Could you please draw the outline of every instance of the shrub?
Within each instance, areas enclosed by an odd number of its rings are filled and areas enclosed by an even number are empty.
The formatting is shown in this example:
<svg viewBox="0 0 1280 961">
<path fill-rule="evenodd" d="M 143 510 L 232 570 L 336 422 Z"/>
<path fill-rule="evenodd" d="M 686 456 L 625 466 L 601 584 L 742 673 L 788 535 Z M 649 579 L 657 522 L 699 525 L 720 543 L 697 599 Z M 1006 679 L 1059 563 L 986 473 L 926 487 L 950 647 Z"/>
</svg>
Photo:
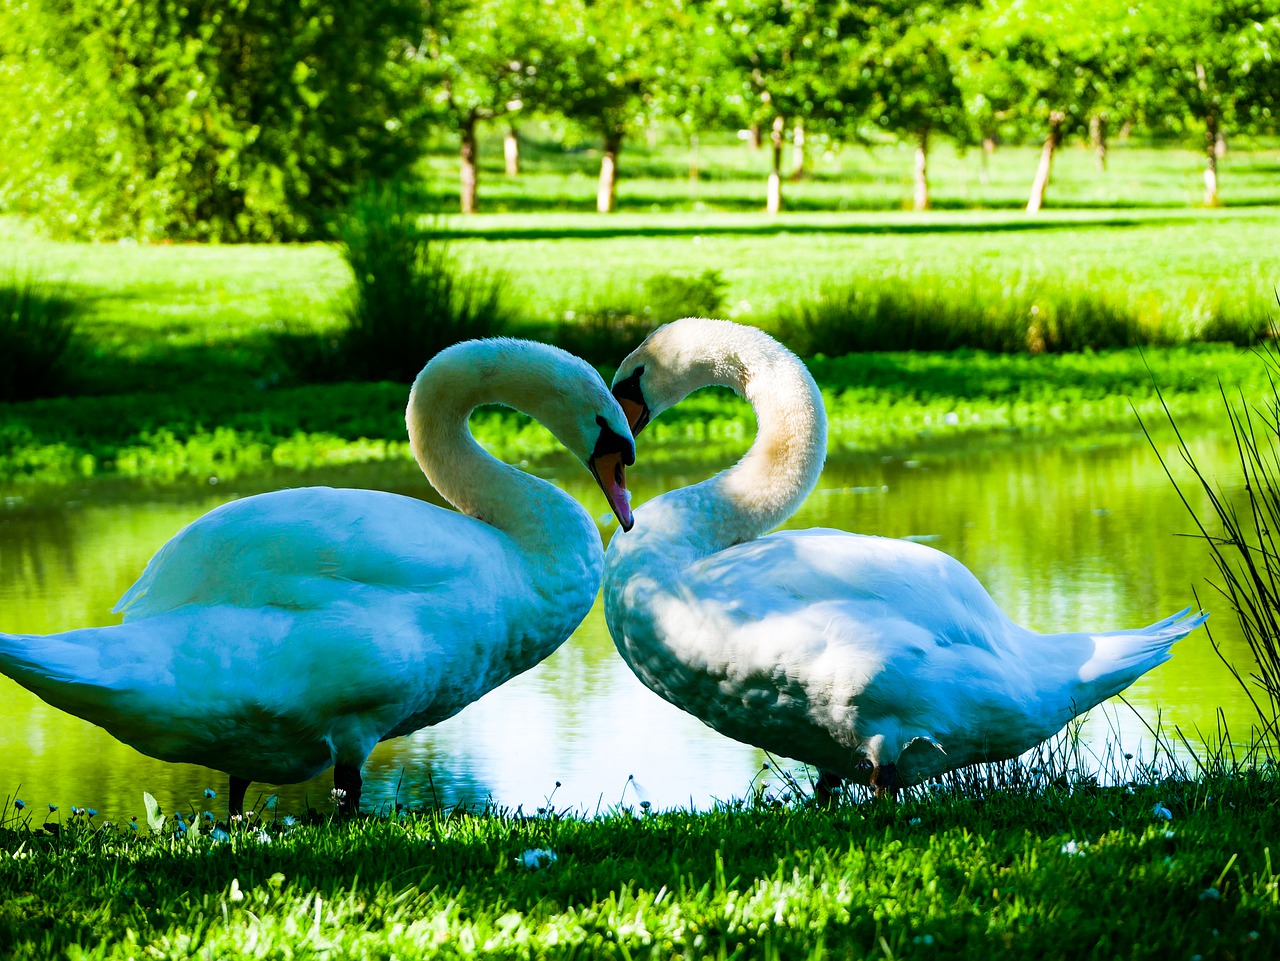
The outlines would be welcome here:
<svg viewBox="0 0 1280 961">
<path fill-rule="evenodd" d="M 336 232 L 353 280 L 350 299 L 344 310 L 345 325 L 335 331 L 304 332 L 287 328 L 276 340 L 281 359 L 299 376 L 312 381 L 348 379 L 411 381 L 431 357 L 457 341 L 506 333 L 513 324 L 503 300 L 503 279 L 497 275 L 461 272 L 446 243 L 437 233 L 419 226 L 413 195 L 396 183 L 363 188 L 337 223 Z"/>
<path fill-rule="evenodd" d="M 828 355 L 875 351 L 943 351 L 968 348 L 1000 353 L 1077 351 L 1088 349 L 1105 349 L 1151 343 L 1153 339 L 1132 310 L 1089 292 L 974 279 L 958 284 L 952 279 L 924 277 L 860 282 L 824 290 L 817 299 L 783 308 L 771 321 L 774 332 L 801 356 Z"/>
<path fill-rule="evenodd" d="M 721 310 L 727 285 L 717 270 L 708 269 L 699 275 L 691 277 L 667 274 L 653 275 L 644 281 L 638 292 L 633 284 L 625 286 L 615 283 L 598 293 L 581 309 L 568 311 L 551 336 L 556 344 L 594 364 L 616 364 L 651 332 L 663 324 L 688 316 L 717 316 Z"/>
<path fill-rule="evenodd" d="M 0 401 L 8 402 L 57 395 L 65 390 L 73 377 L 80 346 L 75 319 L 78 308 L 75 301 L 60 291 L 46 287 L 33 280 L 19 277 L 0 282 Z"/>
<path fill-rule="evenodd" d="M 249 0 L 181 5 L 151 0 L 33 0 L 0 14 L 0 121 L 0 149 L 8 162 L 0 183 L 7 201 L 67 235 L 92 239 L 112 238 L 267 241 L 316 237 L 359 177 L 388 177 L 406 168 L 421 153 L 421 123 L 430 109 L 407 61 L 394 53 L 419 32 L 424 9 L 419 0 L 377 0 L 357 6 L 325 0 Z"/>
</svg>

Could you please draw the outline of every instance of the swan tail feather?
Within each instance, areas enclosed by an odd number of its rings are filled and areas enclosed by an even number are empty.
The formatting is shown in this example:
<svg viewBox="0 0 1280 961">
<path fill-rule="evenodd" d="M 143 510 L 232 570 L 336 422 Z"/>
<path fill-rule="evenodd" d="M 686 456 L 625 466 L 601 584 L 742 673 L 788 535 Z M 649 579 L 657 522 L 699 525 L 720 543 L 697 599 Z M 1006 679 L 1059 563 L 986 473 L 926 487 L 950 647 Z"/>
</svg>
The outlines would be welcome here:
<svg viewBox="0 0 1280 961">
<path fill-rule="evenodd" d="M 1125 630 L 1092 635 L 1095 647 L 1093 656 L 1080 668 L 1079 679 L 1096 695 L 1089 707 L 1122 691 L 1144 674 L 1172 657 L 1172 646 L 1207 621 L 1208 613 L 1202 610 L 1191 615 L 1191 608 L 1139 629 Z"/>
<path fill-rule="evenodd" d="M 95 716 L 114 696 L 113 686 L 107 678 L 99 677 L 96 653 L 93 647 L 75 641 L 74 636 L 102 629 L 86 629 L 62 635 L 17 635 L 0 633 L 0 672 L 56 708 L 96 722 Z"/>
</svg>

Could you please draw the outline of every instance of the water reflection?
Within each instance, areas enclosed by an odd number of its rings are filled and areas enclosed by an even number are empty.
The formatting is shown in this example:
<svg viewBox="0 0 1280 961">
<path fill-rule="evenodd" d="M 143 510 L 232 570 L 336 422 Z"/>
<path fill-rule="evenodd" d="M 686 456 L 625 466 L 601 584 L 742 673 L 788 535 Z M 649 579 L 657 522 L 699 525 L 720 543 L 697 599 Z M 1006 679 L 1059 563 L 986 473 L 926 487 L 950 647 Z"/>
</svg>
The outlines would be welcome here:
<svg viewBox="0 0 1280 961">
<path fill-rule="evenodd" d="M 819 488 L 788 527 L 824 526 L 923 539 L 969 566 L 1013 619 L 1037 630 L 1110 629 L 1145 624 L 1202 598 L 1213 571 L 1204 543 L 1186 535 L 1193 526 L 1144 440 L 1118 446 L 994 451 L 830 464 Z M 484 801 L 530 810 L 549 804 L 591 812 L 623 801 L 699 807 L 744 794 L 761 774 L 762 755 L 708 730 L 641 687 L 613 651 L 599 606 L 558 654 L 436 728 L 379 746 L 366 766 L 366 804 Z M 116 622 L 108 611 L 153 554 L 181 525 L 246 490 L 209 489 L 175 498 L 93 487 L 78 501 L 36 508 L 17 503 L 0 512 L 0 627 L 13 632 L 45 633 Z M 139 755 L 94 726 L 61 713 L 0 676 L 0 799 L 16 793 L 31 805 L 92 806 L 114 820 L 142 813 L 141 792 L 149 789 L 165 807 L 205 807 L 204 787 L 224 793 L 224 775 L 191 765 L 165 764 Z M 1249 704 L 1200 631 L 1175 647 L 1175 657 L 1133 686 L 1126 696 L 1150 720 L 1211 731 L 1220 705 L 1238 733 L 1251 723 Z M 1125 751 L 1151 750 L 1142 720 L 1123 707 L 1105 717 L 1095 710 L 1083 733 L 1096 750 L 1118 737 Z M 423 483 L 408 464 L 312 480 L 424 494 Z M 328 807 L 327 775 L 303 785 L 252 788 L 279 792 L 282 808 Z M 1238 487 L 1228 445 L 1205 436 L 1194 446 L 1197 462 L 1219 474 L 1224 487 Z M 699 479 L 692 475 L 648 476 L 642 465 L 630 475 L 638 504 L 662 490 Z M 1249 655 L 1233 620 L 1220 603 L 1213 634 L 1233 658 L 1245 664 Z M 597 515 L 607 517 L 605 505 L 589 479 L 577 469 L 565 472 L 564 485 Z"/>
</svg>

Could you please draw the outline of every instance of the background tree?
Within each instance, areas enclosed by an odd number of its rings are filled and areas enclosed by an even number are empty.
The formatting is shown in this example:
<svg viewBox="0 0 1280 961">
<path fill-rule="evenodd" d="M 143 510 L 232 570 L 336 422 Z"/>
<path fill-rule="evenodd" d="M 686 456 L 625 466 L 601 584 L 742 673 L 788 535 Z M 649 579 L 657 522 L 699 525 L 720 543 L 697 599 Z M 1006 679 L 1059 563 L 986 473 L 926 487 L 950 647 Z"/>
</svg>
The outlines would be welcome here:
<svg viewBox="0 0 1280 961">
<path fill-rule="evenodd" d="M 848 130 L 855 124 L 857 87 L 848 65 L 856 59 L 852 47 L 865 35 L 865 17 L 875 12 L 846 0 L 712 0 L 708 5 L 709 42 L 714 42 L 725 64 L 721 86 L 727 102 L 736 105 L 740 126 L 770 129 L 771 161 L 765 210 L 776 214 L 782 207 L 782 159 L 789 121 L 801 121 L 803 128 Z"/>
<path fill-rule="evenodd" d="M 34 34 L 42 33 L 47 42 L 24 47 L 19 75 L 37 79 L 30 93 L 37 102 L 57 90 L 59 119 L 32 134 L 7 132 L 20 166 L 9 171 L 34 214 L 82 237 L 138 236 L 236 241 L 310 238 L 324 234 L 326 219 L 361 178 L 392 176 L 415 160 L 422 148 L 422 112 L 408 79 L 407 62 L 389 56 L 398 38 L 417 33 L 422 10 L 417 0 L 372 0 L 355 8 L 328 0 L 29 0 L 19 14 Z"/>
<path fill-rule="evenodd" d="M 554 24 L 562 51 L 547 87 L 548 104 L 582 129 L 601 140 L 602 150 L 597 195 L 597 211 L 605 213 L 615 210 L 619 158 L 625 137 L 643 124 L 654 111 L 666 73 L 664 37 L 669 29 L 670 4 L 662 0 L 571 0 L 558 6 Z"/>
<path fill-rule="evenodd" d="M 1203 204 L 1219 206 L 1218 162 L 1227 133 L 1251 134 L 1275 129 L 1280 83 L 1280 6 L 1273 0 L 1186 0 L 1175 7 L 1152 5 L 1143 8 L 1148 38 L 1141 67 L 1141 107 L 1147 125 L 1153 130 L 1198 137 L 1205 160 Z"/>
<path fill-rule="evenodd" d="M 876 127 L 914 144 L 913 209 L 924 210 L 931 206 L 927 169 L 928 152 L 932 135 L 943 134 L 962 144 L 969 142 L 972 128 L 965 110 L 964 101 L 946 42 L 946 7 L 967 6 L 963 3 L 920 3 L 911 0 L 868 24 L 868 35 L 861 49 L 859 80 L 867 89 L 867 120 Z"/>
<path fill-rule="evenodd" d="M 427 97 L 433 100 L 443 122 L 459 136 L 460 210 L 465 214 L 476 212 L 479 176 L 477 126 L 484 121 L 513 118 L 537 102 L 539 83 L 544 83 L 556 44 L 548 27 L 557 5 L 545 0 L 532 0 L 517 3 L 506 0 L 436 0 L 426 5 L 427 28 L 416 52 L 422 67 L 422 82 Z"/>
</svg>

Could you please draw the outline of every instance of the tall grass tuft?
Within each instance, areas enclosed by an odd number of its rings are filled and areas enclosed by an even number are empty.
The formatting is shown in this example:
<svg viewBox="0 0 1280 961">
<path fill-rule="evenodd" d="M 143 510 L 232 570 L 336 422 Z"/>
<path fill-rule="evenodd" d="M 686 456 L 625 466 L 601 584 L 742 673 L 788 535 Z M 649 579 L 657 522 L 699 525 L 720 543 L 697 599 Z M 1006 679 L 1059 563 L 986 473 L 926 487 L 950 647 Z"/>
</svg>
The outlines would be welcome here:
<svg viewBox="0 0 1280 961">
<path fill-rule="evenodd" d="M 552 335 L 557 345 L 595 364 L 616 364 L 657 327 L 685 316 L 716 316 L 723 307 L 727 284 L 717 270 L 708 269 L 693 277 L 661 273 L 645 279 L 642 284 L 613 282 L 593 292 L 584 306 L 567 312 Z"/>
<path fill-rule="evenodd" d="M 285 331 L 276 344 L 286 364 L 307 380 L 389 380 L 408 383 L 435 354 L 458 341 L 507 333 L 512 317 L 504 301 L 504 279 L 499 275 L 461 271 L 448 245 L 438 232 L 420 225 L 415 199 L 406 188 L 392 182 L 369 187 L 357 194 L 336 225 L 335 234 L 353 279 L 350 299 L 343 311 L 345 325 L 331 332 Z"/>
<path fill-rule="evenodd" d="M 815 300 L 798 302 L 779 311 L 770 325 L 777 335 L 801 356 L 837 356 L 848 353 L 878 351 L 944 351 L 966 348 L 1002 353 L 1056 353 L 1151 344 L 1161 340 L 1143 325 L 1136 311 L 1105 296 L 1082 290 L 1057 288 L 1027 281 L 1003 284 L 984 277 L 957 283 L 953 278 L 912 277 L 899 280 L 863 280 L 824 289 Z"/>
<path fill-rule="evenodd" d="M 81 351 L 76 322 L 78 304 L 63 292 L 27 277 L 12 275 L 0 281 L 0 401 L 10 402 L 57 395 L 65 392 L 76 373 L 76 366 Z"/>
<path fill-rule="evenodd" d="M 1187 442 L 1169 414 L 1177 435 L 1181 459 L 1188 465 L 1209 502 L 1211 514 L 1198 514 L 1179 486 L 1179 492 L 1209 548 L 1222 582 L 1214 585 L 1236 615 L 1256 666 L 1247 677 L 1226 657 L 1210 631 L 1209 636 L 1220 659 L 1242 685 L 1260 719 L 1262 736 L 1273 743 L 1280 732 L 1280 350 L 1268 343 L 1256 351 L 1268 374 L 1268 387 L 1257 397 L 1221 392 L 1236 448 L 1244 486 L 1240 497 L 1233 496 L 1209 479 L 1196 465 Z"/>
</svg>

